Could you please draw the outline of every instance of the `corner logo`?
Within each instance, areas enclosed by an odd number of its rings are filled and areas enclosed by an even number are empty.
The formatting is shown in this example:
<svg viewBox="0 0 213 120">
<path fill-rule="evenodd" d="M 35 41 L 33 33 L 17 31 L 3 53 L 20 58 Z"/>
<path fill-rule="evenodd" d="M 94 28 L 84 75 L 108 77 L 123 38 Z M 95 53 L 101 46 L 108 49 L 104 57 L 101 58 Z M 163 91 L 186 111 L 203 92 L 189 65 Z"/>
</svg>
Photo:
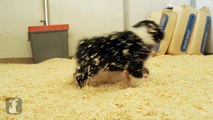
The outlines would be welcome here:
<svg viewBox="0 0 213 120">
<path fill-rule="evenodd" d="M 22 100 L 19 98 L 7 98 L 6 101 L 6 112 L 9 114 L 20 114 L 22 111 Z"/>
</svg>

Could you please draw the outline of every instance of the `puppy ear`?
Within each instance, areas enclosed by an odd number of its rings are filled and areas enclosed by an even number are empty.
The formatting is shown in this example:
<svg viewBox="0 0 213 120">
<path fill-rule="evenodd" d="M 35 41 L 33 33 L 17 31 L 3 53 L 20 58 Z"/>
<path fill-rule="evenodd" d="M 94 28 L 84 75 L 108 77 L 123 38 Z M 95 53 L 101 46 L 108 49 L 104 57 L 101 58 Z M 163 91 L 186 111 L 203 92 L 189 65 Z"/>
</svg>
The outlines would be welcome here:
<svg viewBox="0 0 213 120">
<path fill-rule="evenodd" d="M 136 27 L 141 27 L 146 26 L 148 28 L 152 28 L 156 29 L 158 26 L 154 21 L 148 20 L 144 20 L 134 25 L 133 27 L 138 28 Z"/>
<path fill-rule="evenodd" d="M 143 22 L 140 22 L 138 23 L 133 26 L 135 28 L 142 27 L 144 25 Z"/>
</svg>

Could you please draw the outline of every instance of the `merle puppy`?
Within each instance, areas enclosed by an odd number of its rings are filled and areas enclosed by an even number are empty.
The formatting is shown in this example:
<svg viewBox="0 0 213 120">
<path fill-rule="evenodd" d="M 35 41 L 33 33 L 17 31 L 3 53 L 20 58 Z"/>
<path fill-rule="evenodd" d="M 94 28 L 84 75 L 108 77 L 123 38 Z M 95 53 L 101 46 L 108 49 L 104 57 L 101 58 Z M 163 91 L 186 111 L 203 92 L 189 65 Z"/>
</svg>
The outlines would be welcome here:
<svg viewBox="0 0 213 120">
<path fill-rule="evenodd" d="M 126 73 L 126 77 L 130 80 L 129 74 L 137 78 L 143 78 L 143 70 L 149 70 L 144 67 L 144 62 L 149 56 L 155 44 L 159 43 L 163 38 L 164 34 L 159 26 L 155 22 L 146 20 L 140 22 L 133 26 L 133 28 L 128 31 L 118 32 L 113 33 L 105 36 L 94 37 L 90 39 L 85 39 L 80 41 L 77 51 L 75 55 L 75 59 L 77 60 L 77 68 L 74 76 L 78 84 L 82 88 L 85 84 L 85 80 L 86 80 L 97 75 L 100 70 L 113 71 L 123 71 Z"/>
</svg>

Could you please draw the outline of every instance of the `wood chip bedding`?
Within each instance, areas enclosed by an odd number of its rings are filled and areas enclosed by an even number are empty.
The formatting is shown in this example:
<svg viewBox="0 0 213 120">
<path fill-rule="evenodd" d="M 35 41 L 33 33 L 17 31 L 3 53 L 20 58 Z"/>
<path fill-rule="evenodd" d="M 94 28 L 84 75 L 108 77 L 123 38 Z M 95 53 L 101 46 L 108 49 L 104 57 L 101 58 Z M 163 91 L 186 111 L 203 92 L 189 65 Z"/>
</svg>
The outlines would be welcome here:
<svg viewBox="0 0 213 120">
<path fill-rule="evenodd" d="M 72 77 L 74 71 L 75 61 L 68 59 L 52 59 L 39 64 L 0 64 L 0 120 L 29 120 L 35 119 L 36 120 L 57 120 L 61 119 L 96 120 L 102 119 L 106 120 L 117 119 L 138 120 L 145 119 L 143 120 L 157 119 L 162 120 L 166 119 L 177 120 L 189 119 L 196 120 L 211 120 L 213 117 L 213 56 L 190 56 L 186 55 L 176 56 L 170 56 L 166 55 L 164 56 L 152 57 L 147 61 L 146 66 L 149 68 L 150 74 L 147 79 L 141 79 L 142 83 L 135 87 L 127 87 L 125 83 L 121 82 L 113 84 L 104 84 L 96 87 L 92 86 L 86 86 L 81 90 L 75 83 Z M 8 97 L 17 97 L 22 99 L 23 103 L 22 113 L 17 115 L 10 115 L 5 112 L 5 99 Z"/>
</svg>

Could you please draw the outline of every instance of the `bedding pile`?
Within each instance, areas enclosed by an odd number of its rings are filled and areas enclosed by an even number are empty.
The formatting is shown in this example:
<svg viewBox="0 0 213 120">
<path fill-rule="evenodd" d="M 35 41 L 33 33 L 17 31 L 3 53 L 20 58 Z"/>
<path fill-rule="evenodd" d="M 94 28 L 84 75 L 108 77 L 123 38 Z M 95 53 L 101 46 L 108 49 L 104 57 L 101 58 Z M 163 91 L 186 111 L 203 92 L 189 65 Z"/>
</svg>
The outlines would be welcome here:
<svg viewBox="0 0 213 120">
<path fill-rule="evenodd" d="M 154 119 L 168 119 L 177 120 L 181 119 L 204 120 L 209 120 L 213 118 L 213 56 L 192 56 L 186 55 L 174 56 L 164 55 L 162 56 L 152 57 L 147 61 L 146 66 L 149 68 L 150 74 L 147 79 L 141 79 L 141 84 L 134 87 L 129 87 L 123 82 L 112 84 L 103 84 L 99 86 L 87 86 L 82 89 L 78 87 L 73 79 L 73 75 L 75 68 L 75 61 L 70 59 L 63 59 L 57 58 L 46 61 L 39 64 L 0 64 L 0 120 L 33 120 L 31 119 L 39 120 L 80 119 L 78 120 L 119 119 L 125 119 L 129 120 L 136 119 L 143 119 L 147 120 Z M 9 97 L 22 98 L 22 114 L 12 115 L 6 113 L 5 104 L 6 98 L 10 98 Z"/>
</svg>

